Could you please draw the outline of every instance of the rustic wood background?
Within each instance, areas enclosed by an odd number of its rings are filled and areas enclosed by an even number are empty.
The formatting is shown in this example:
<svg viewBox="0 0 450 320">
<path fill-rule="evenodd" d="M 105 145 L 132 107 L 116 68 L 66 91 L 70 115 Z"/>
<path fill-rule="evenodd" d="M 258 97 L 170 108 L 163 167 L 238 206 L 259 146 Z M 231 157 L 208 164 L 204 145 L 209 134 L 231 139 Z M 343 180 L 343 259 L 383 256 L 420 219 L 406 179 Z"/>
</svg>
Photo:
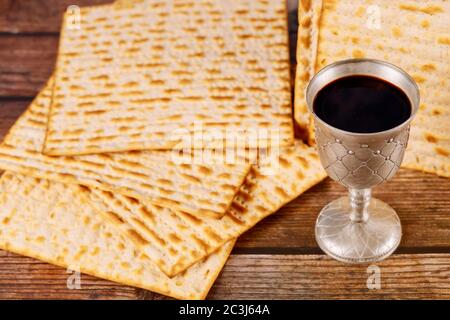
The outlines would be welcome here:
<svg viewBox="0 0 450 320">
<path fill-rule="evenodd" d="M 328 202 L 344 194 L 346 189 L 328 179 L 313 188 L 258 225 L 239 239 L 231 257 L 209 295 L 209 299 L 297 299 L 358 298 L 363 299 L 396 298 L 450 299 L 450 180 L 415 171 L 403 169 L 388 183 L 375 189 L 375 196 L 389 203 L 398 213 L 402 221 L 404 236 L 400 247 L 392 257 L 377 265 L 381 268 L 381 289 L 369 290 L 366 283 L 368 276 L 367 265 L 346 265 L 335 261 L 322 254 L 314 239 L 314 223 L 319 210 Z M 66 7 L 72 4 L 85 5 L 107 3 L 107 0 L 0 0 L 0 137 L 2 137 L 44 84 L 53 70 L 57 48 L 61 16 Z M 64 269 L 0 250 L 0 299 L 7 299 L 165 299 L 161 295 L 84 275 L 80 290 L 68 290 L 66 284 L 68 275 Z M 290 39 L 295 42 L 295 26 Z M 295 13 L 290 16 L 295 20 Z"/>
</svg>

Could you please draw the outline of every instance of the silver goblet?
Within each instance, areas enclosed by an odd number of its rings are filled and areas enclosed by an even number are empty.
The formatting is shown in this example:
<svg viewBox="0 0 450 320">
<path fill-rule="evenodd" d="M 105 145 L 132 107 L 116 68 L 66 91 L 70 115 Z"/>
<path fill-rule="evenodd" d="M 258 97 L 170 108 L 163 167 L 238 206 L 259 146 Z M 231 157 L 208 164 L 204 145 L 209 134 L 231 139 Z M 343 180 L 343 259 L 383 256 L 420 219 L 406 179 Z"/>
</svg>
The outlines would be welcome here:
<svg viewBox="0 0 450 320">
<path fill-rule="evenodd" d="M 329 83 L 342 77 L 354 75 L 365 75 L 377 77 L 393 84 L 400 88 L 410 100 L 412 109 L 410 117 L 403 123 L 389 130 L 373 133 L 355 133 L 341 130 L 331 126 L 314 114 L 315 137 L 321 162 L 331 178 L 348 188 L 349 194 L 331 202 L 322 209 L 316 223 L 315 231 L 317 243 L 325 253 L 340 261 L 354 263 L 372 262 L 381 260 L 393 253 L 400 243 L 402 234 L 400 221 L 394 209 L 384 202 L 371 197 L 371 188 L 392 178 L 399 168 L 408 142 L 410 122 L 416 113 L 419 105 L 419 91 L 415 82 L 407 73 L 395 66 L 382 61 L 367 59 L 353 59 L 336 62 L 326 67 L 317 73 L 310 82 L 306 92 L 306 98 L 309 109 L 314 115 L 313 102 L 318 92 Z"/>
</svg>

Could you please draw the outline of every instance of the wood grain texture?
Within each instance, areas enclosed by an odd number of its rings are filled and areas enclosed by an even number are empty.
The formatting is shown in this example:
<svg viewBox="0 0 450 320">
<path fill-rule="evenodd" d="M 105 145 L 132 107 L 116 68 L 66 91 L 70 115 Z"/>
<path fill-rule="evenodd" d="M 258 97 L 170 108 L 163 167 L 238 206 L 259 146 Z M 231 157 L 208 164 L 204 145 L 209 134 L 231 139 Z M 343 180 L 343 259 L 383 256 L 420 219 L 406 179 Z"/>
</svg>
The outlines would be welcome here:
<svg viewBox="0 0 450 320">
<path fill-rule="evenodd" d="M 73 5 L 83 6 L 103 4 L 112 2 L 112 0 L 78 0 L 76 1 L 70 0 L 0 0 L 0 33 L 59 33 L 62 15 L 68 6 Z"/>
<path fill-rule="evenodd" d="M 381 263 L 377 264 L 381 272 L 381 289 L 371 290 L 367 289 L 367 280 L 370 275 L 367 271 L 368 265 L 354 265 L 342 264 L 322 255 L 235 255 L 231 257 L 220 277 L 210 292 L 208 299 L 357 299 L 450 299 L 450 254 L 415 254 L 413 255 L 395 255 Z"/>
<path fill-rule="evenodd" d="M 7 35 L 0 35 L 0 96 L 27 97 L 34 97 L 41 88 L 47 81 L 53 70 L 55 62 L 58 42 L 58 38 L 54 36 L 22 35 L 21 36 Z"/>
<path fill-rule="evenodd" d="M 15 101 L 0 101 L 0 135 L 2 141 L 3 138 L 19 116 L 20 116 L 32 100 L 26 98 L 25 100 Z"/>
<path fill-rule="evenodd" d="M 210 293 L 207 299 L 417 299 L 450 299 L 450 254 L 425 254 L 395 255 L 378 265 L 381 272 L 381 289 L 369 290 L 367 286 L 368 273 L 367 269 L 368 265 L 345 265 L 322 255 L 232 255 Z M 36 260 L 0 251 L 0 299 L 158 299 L 166 299 L 165 297 L 140 289 L 124 286 L 82 274 L 81 279 L 81 289 L 67 289 L 67 280 L 69 275 L 65 269 L 43 263 Z"/>
<path fill-rule="evenodd" d="M 104 299 L 108 298 L 121 299 L 141 299 L 148 293 L 144 290 L 118 284 L 83 274 L 81 276 L 81 289 L 68 289 L 67 282 L 68 278 L 71 274 L 65 269 L 55 266 L 33 259 L 0 250 L 0 299 Z"/>
</svg>

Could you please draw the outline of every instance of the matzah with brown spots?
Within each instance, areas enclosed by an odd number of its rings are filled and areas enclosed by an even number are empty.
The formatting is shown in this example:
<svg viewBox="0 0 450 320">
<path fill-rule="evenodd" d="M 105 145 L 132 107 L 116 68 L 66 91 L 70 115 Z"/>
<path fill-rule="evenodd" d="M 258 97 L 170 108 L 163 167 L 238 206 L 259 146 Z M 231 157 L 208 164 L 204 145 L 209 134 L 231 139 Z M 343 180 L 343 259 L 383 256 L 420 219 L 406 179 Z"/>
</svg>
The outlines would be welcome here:
<svg viewBox="0 0 450 320">
<path fill-rule="evenodd" d="M 283 149 L 271 174 L 266 176 L 261 173 L 261 169 L 254 166 L 233 202 L 229 211 L 220 219 L 213 217 L 194 215 L 154 205 L 149 201 L 141 200 L 111 192 L 94 188 L 90 189 L 82 188 L 80 192 L 85 193 L 97 210 L 113 223 L 150 257 L 161 270 L 169 276 L 174 276 L 213 252 L 227 241 L 240 235 L 256 223 L 324 178 L 325 174 L 314 150 L 300 142 L 294 147 Z M 33 103 L 9 133 L 5 141 L 10 147 L 0 146 L 0 168 L 58 180 L 59 176 L 51 171 L 56 168 L 60 170 L 64 168 L 63 162 L 57 167 L 48 168 L 48 172 L 31 168 L 35 161 L 42 169 L 42 163 L 57 160 L 61 162 L 61 158 L 38 155 L 24 151 L 20 148 L 41 146 L 39 136 L 43 129 L 39 122 L 45 120 L 45 106 L 36 107 L 38 103 Z M 93 155 L 77 156 L 83 159 L 90 159 Z"/>
<path fill-rule="evenodd" d="M 56 72 L 54 99 L 50 116 L 44 152 L 50 155 L 67 155 L 148 149 L 197 148 L 221 148 L 225 146 L 250 147 L 285 146 L 294 144 L 291 104 L 286 7 L 285 0 L 197 0 L 149 1 L 141 5 L 127 6 L 105 6 L 81 8 L 81 28 L 74 28 L 72 24 L 65 22 L 62 29 Z"/>
<path fill-rule="evenodd" d="M 80 187 L 76 185 L 66 185 L 61 183 L 5 172 L 0 181 L 0 248 L 5 250 L 35 258 L 56 265 L 124 284 L 142 288 L 180 299 L 204 299 L 227 259 L 232 249 L 234 241 L 229 242 L 211 255 L 174 278 L 169 278 L 139 250 L 110 225 L 99 218 L 87 201 L 80 194 Z"/>
<path fill-rule="evenodd" d="M 185 159 L 171 152 L 161 151 L 140 151 L 105 154 L 62 157 L 45 156 L 41 152 L 46 131 L 47 117 L 51 101 L 52 83 L 51 80 L 12 128 L 0 146 L 0 168 L 38 177 L 69 183 L 77 183 L 124 194 L 150 201 L 155 204 L 185 211 L 197 215 L 207 215 L 218 218 L 223 216 L 228 208 L 250 169 L 250 163 L 226 163 L 219 157 L 215 162 L 215 154 L 211 155 L 210 161 L 205 161 L 200 157 L 191 164 L 191 158 Z M 193 150 L 193 156 L 203 156 L 202 150 Z"/>
<path fill-rule="evenodd" d="M 421 97 L 421 105 L 416 117 L 411 126 L 411 136 L 402 166 L 450 177 L 450 83 L 449 79 L 450 69 L 450 2 L 445 0 L 405 1 L 373 0 L 359 3 L 349 0 L 335 1 L 323 0 L 319 19 L 317 48 L 316 53 L 298 50 L 298 60 L 316 54 L 314 72 L 335 61 L 350 58 L 373 58 L 383 60 L 397 65 L 409 73 L 419 85 Z M 302 92 L 296 92 L 297 98 L 301 98 L 296 103 L 299 124 L 305 128 L 309 128 L 311 137 L 313 137 L 312 127 L 305 124 L 306 112 Z M 303 90 L 302 82 L 297 78 L 298 90 Z"/>
<path fill-rule="evenodd" d="M 212 253 L 229 240 L 239 236 L 267 216 L 277 210 L 326 177 L 315 150 L 297 141 L 296 146 L 284 149 L 279 156 L 278 165 L 268 174 L 264 174 L 264 169 L 254 166 L 233 202 L 232 206 L 225 216 L 220 219 L 208 217 L 198 217 L 179 211 L 174 211 L 131 198 L 96 189 L 84 189 L 85 194 L 97 210 L 129 236 L 167 275 L 172 276 L 181 272 L 197 261 Z"/>
<path fill-rule="evenodd" d="M 137 4 L 142 4 L 146 2 L 148 0 L 116 0 L 114 3 L 115 6 L 133 6 Z"/>
</svg>

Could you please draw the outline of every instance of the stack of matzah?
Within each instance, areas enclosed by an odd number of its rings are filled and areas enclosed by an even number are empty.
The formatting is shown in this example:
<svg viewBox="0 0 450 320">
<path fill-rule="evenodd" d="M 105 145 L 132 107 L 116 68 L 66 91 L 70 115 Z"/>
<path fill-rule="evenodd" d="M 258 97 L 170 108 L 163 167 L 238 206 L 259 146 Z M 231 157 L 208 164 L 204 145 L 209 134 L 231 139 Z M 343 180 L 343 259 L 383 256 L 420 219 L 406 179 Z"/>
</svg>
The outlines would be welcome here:
<svg viewBox="0 0 450 320">
<path fill-rule="evenodd" d="M 298 42 L 295 107 L 295 118 L 301 128 L 308 133 L 311 142 L 315 138 L 304 95 L 306 86 L 311 77 L 321 68 L 335 61 L 350 58 L 374 58 L 388 61 L 399 66 L 412 75 L 419 86 L 421 95 L 421 103 L 419 111 L 411 127 L 411 136 L 402 166 L 450 177 L 450 84 L 449 80 L 450 68 L 450 2 L 445 0 L 404 0 L 400 1 L 378 0 L 359 2 L 348 0 L 313 0 L 299 2 L 299 38 Z"/>
<path fill-rule="evenodd" d="M 0 146 L 0 168 L 6 170 L 0 181 L 0 248 L 115 281 L 147 289 L 177 298 L 200 299 L 205 297 L 228 257 L 237 237 L 324 178 L 325 174 L 314 150 L 293 138 L 289 80 L 289 65 L 285 1 L 221 0 L 145 0 L 141 1 L 122 1 L 111 5 L 82 8 L 78 27 L 67 14 L 62 29 L 58 59 L 54 75 L 10 131 Z M 227 156 L 232 150 L 234 157 L 229 162 Z"/>
</svg>

